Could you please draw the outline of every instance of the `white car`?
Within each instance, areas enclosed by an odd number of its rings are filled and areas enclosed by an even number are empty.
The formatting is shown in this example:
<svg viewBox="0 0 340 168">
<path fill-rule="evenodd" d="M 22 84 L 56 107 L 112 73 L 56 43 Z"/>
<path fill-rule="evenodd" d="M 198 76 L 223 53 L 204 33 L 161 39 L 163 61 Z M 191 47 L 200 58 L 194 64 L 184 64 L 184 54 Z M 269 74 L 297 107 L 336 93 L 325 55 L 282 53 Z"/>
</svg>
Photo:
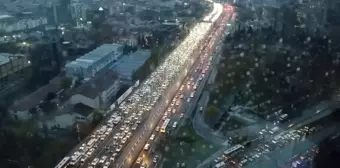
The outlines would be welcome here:
<svg viewBox="0 0 340 168">
<path fill-rule="evenodd" d="M 147 164 L 145 163 L 143 163 L 140 168 L 146 168 L 147 166 Z"/>
<path fill-rule="evenodd" d="M 147 143 L 144 147 L 144 150 L 149 150 L 150 146 L 151 145 Z"/>
<path fill-rule="evenodd" d="M 154 140 L 155 136 L 155 134 L 152 134 L 150 138 L 150 140 Z"/>
<path fill-rule="evenodd" d="M 174 122 L 172 127 L 175 128 L 177 127 L 177 122 Z"/>
<path fill-rule="evenodd" d="M 136 160 L 136 164 L 140 164 L 142 162 L 143 158 L 142 157 L 138 157 L 137 162 Z"/>
</svg>

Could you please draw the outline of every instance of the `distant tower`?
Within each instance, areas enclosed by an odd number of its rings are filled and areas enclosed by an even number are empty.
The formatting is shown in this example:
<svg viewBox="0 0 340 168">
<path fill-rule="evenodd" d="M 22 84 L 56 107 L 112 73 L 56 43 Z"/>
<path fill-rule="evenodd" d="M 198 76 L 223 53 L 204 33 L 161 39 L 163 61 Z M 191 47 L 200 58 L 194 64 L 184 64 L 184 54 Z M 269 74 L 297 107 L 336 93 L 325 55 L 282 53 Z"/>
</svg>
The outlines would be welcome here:
<svg viewBox="0 0 340 168">
<path fill-rule="evenodd" d="M 57 6 L 54 5 L 53 8 L 53 12 L 54 22 L 57 26 L 58 24 L 58 19 Z"/>
</svg>

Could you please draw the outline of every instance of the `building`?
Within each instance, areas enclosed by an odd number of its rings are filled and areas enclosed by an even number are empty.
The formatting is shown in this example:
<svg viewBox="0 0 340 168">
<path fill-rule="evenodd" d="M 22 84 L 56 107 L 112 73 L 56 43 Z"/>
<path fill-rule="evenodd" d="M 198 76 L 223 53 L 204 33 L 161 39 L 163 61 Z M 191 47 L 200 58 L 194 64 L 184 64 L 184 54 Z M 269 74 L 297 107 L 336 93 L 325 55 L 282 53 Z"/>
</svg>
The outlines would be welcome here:
<svg viewBox="0 0 340 168">
<path fill-rule="evenodd" d="M 117 73 L 111 70 L 106 70 L 108 71 L 102 72 L 100 73 L 95 76 L 87 81 L 76 89 L 75 93 L 70 98 L 67 103 L 75 105 L 81 103 L 85 105 L 95 109 L 99 109 L 107 107 L 111 102 L 111 100 L 115 98 L 116 94 L 120 88 L 120 81 L 118 77 L 117 79 Z"/>
<path fill-rule="evenodd" d="M 151 55 L 151 51 L 149 50 L 139 50 L 135 52 L 128 55 L 125 55 L 120 59 L 113 65 L 112 64 L 111 69 L 115 70 L 118 74 L 120 79 L 124 82 L 130 83 L 134 81 L 135 80 L 134 77 L 135 72 L 141 68 L 150 57 Z"/>
<path fill-rule="evenodd" d="M 87 16 L 86 10 L 87 12 L 87 6 L 83 3 L 82 3 L 78 0 L 72 0 L 70 5 L 71 15 L 73 20 L 80 21 L 85 21 L 87 18 L 86 14 Z"/>
<path fill-rule="evenodd" d="M 10 96 L 14 94 L 25 86 L 27 79 L 29 79 L 31 75 L 31 63 L 27 56 L 25 55 L 14 54 L 4 53 L 0 53 L 0 99 L 5 100 L 7 96 Z M 4 102 L 6 101 L 1 101 Z"/>
<path fill-rule="evenodd" d="M 45 126 L 47 129 L 51 130 L 56 128 L 59 129 L 66 129 L 71 128 L 73 127 L 75 123 L 87 123 L 92 122 L 94 109 L 80 103 L 79 103 L 74 106 L 72 111 L 71 112 L 57 113 L 52 114 L 48 116 L 41 117 L 39 123 L 38 121 L 38 125 L 41 129 Z"/>
<path fill-rule="evenodd" d="M 65 69 L 67 76 L 73 77 L 86 78 L 90 78 L 94 76 L 101 70 L 111 64 L 115 62 L 122 56 L 123 52 L 123 45 L 115 44 L 105 44 L 101 46 L 70 63 L 66 64 Z"/>
<path fill-rule="evenodd" d="M 0 18 L 0 31 L 4 32 L 9 33 L 16 31 L 20 31 L 25 30 L 36 28 L 47 24 L 47 18 L 45 17 L 37 17 L 31 16 L 33 17 L 18 18 L 8 15 L 1 15 Z"/>
<path fill-rule="evenodd" d="M 24 96 L 20 99 L 14 102 L 12 106 L 8 109 L 13 119 L 22 120 L 26 120 L 31 118 L 31 115 L 29 111 L 30 109 L 38 107 L 42 101 L 46 98 L 47 94 L 50 92 L 56 93 L 61 90 L 61 81 L 60 77 L 55 77 L 57 78 L 52 79 L 48 84 L 38 89 L 32 93 L 26 96 Z"/>
</svg>

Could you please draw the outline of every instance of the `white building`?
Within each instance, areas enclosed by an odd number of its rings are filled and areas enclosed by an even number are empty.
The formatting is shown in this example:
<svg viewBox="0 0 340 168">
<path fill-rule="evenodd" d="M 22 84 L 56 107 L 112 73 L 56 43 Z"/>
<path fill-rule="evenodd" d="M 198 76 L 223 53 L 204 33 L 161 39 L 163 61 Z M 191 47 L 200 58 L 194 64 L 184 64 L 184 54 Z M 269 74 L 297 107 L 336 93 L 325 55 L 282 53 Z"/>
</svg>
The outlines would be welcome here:
<svg viewBox="0 0 340 168">
<path fill-rule="evenodd" d="M 73 77 L 90 78 L 96 75 L 96 73 L 105 67 L 114 62 L 118 60 L 123 53 L 123 45 L 117 44 L 105 44 L 101 46 L 70 63 L 66 64 L 65 68 L 67 76 Z"/>
</svg>

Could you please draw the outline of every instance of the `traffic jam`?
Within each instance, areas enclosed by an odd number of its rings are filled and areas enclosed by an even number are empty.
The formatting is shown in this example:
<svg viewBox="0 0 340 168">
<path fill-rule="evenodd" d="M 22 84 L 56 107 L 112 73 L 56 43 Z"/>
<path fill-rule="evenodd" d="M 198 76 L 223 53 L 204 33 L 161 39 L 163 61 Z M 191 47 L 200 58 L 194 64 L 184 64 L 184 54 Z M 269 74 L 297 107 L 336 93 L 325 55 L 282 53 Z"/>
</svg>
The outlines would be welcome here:
<svg viewBox="0 0 340 168">
<path fill-rule="evenodd" d="M 158 163 L 161 158 L 161 154 L 156 152 L 155 148 L 160 139 L 165 139 L 167 134 L 171 134 L 175 132 L 185 115 L 185 106 L 193 102 L 196 94 L 197 97 L 196 91 L 206 82 L 201 82 L 208 78 L 208 72 L 211 64 L 212 58 L 212 54 L 214 50 L 216 39 L 221 38 L 218 36 L 222 33 L 228 19 L 228 17 L 226 16 L 221 20 L 219 29 L 214 33 L 210 35 L 208 41 L 208 45 L 202 47 L 200 51 L 201 55 L 194 65 L 186 79 L 185 79 L 175 95 L 167 109 L 164 113 L 161 120 L 157 125 L 143 149 L 140 153 L 138 158 L 133 166 L 135 168 L 157 167 Z"/>
<path fill-rule="evenodd" d="M 190 59 L 191 52 L 187 52 L 189 48 L 194 48 L 200 44 L 200 40 L 197 40 L 198 37 L 204 37 L 205 35 L 203 30 L 207 30 L 211 28 L 211 23 L 198 23 L 187 37 L 164 62 L 151 75 L 128 99 L 122 102 L 112 115 L 97 128 L 93 132 L 91 135 L 84 140 L 71 152 L 69 156 L 64 157 L 55 168 L 86 166 L 90 168 L 98 167 L 108 168 L 115 161 L 131 138 L 138 127 L 160 98 L 163 93 L 173 81 L 180 72 L 179 71 Z M 170 121 L 173 128 L 177 127 L 178 121 L 171 122 L 170 117 L 172 113 L 180 114 L 179 119 L 185 115 L 179 113 L 182 100 L 191 101 L 200 82 L 207 72 L 210 65 L 211 58 L 208 57 L 208 51 L 211 51 L 215 37 L 210 35 L 211 40 L 207 48 L 201 48 L 201 51 L 206 50 L 202 53 L 205 53 L 199 65 L 193 67 L 197 67 L 194 71 L 201 74 L 200 77 L 194 80 L 195 76 L 188 78 L 184 85 L 180 87 L 179 92 L 171 103 L 169 108 L 165 113 L 160 125 L 156 127 L 155 132 L 166 133 Z M 149 143 L 144 146 L 144 151 L 149 151 L 153 146 Z M 149 140 L 156 140 L 156 134 Z M 191 92 L 189 96 L 185 95 L 187 91 Z M 142 161 L 141 167 L 146 166 Z M 159 156 L 155 154 L 156 161 Z M 217 19 L 215 17 L 211 19 Z"/>
</svg>

